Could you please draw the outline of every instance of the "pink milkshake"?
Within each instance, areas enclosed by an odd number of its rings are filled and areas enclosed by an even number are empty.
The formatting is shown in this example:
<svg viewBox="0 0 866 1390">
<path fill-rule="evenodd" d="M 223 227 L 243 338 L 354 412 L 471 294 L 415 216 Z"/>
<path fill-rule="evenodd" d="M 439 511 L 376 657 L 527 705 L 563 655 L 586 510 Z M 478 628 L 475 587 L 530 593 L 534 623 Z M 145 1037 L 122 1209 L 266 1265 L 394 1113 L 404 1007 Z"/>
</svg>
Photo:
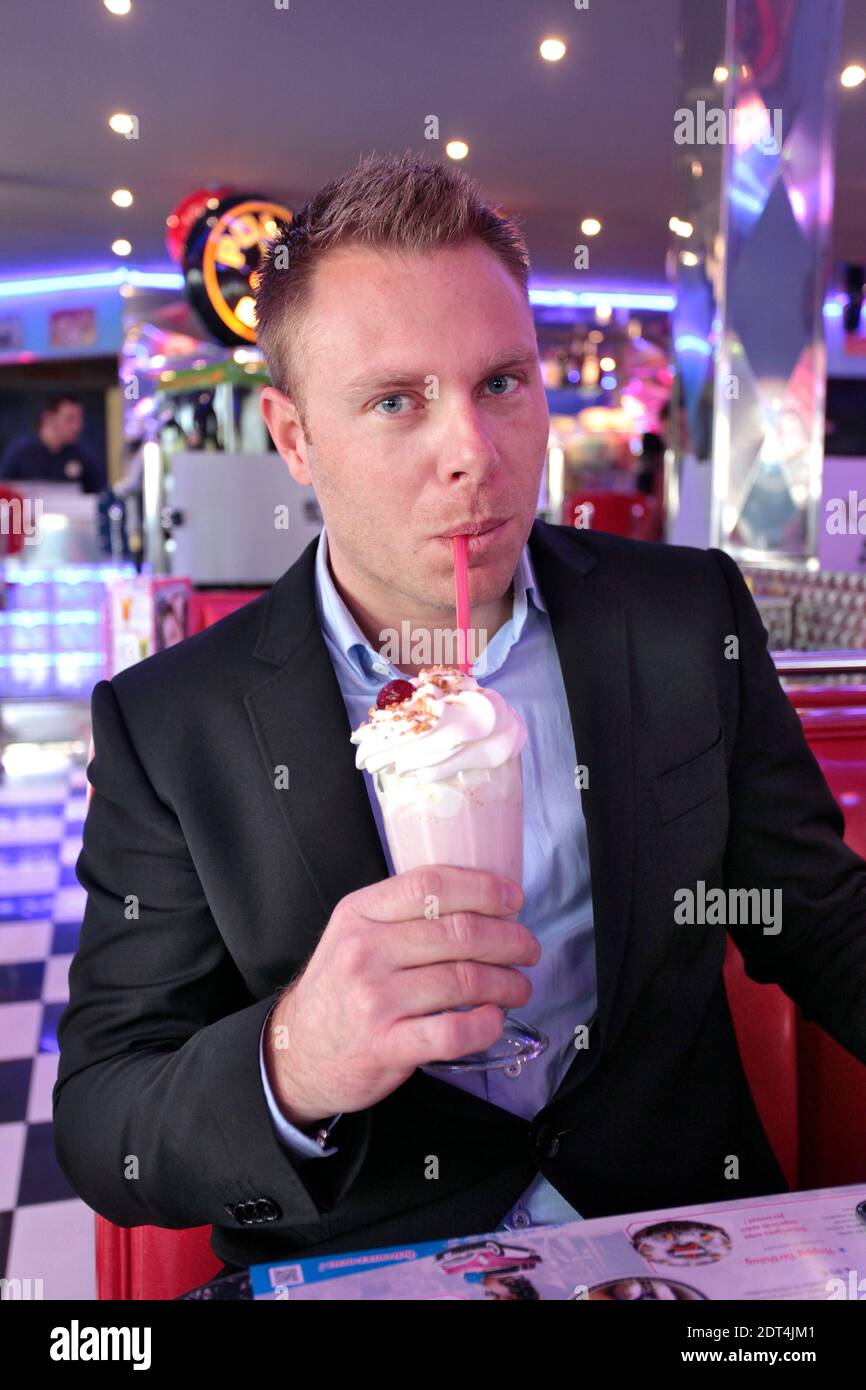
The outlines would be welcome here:
<svg viewBox="0 0 866 1390">
<path fill-rule="evenodd" d="M 396 874 L 430 863 L 485 869 L 522 884 L 524 815 L 521 753 L 528 734 L 518 713 L 494 690 L 480 687 L 474 678 L 453 666 L 432 666 L 413 679 L 389 682 L 381 691 L 366 720 L 350 736 L 357 746 L 356 766 L 371 773 Z M 447 1073 L 504 1069 L 509 1075 L 518 1076 L 524 1063 L 543 1053 L 549 1043 L 547 1036 L 531 1025 L 511 1017 L 506 1016 L 501 1039 L 486 1051 L 454 1060 L 427 1063 L 427 1070 Z"/>
<path fill-rule="evenodd" d="M 356 766 L 372 774 L 395 871 L 399 873 L 426 863 L 488 869 L 522 884 L 523 864 L 523 794 L 521 754 L 527 735 L 522 719 L 495 690 L 485 689 L 456 667 L 434 666 L 410 681 L 389 683 L 381 698 L 394 701 L 370 708 L 369 717 L 350 737 L 357 746 Z"/>
</svg>

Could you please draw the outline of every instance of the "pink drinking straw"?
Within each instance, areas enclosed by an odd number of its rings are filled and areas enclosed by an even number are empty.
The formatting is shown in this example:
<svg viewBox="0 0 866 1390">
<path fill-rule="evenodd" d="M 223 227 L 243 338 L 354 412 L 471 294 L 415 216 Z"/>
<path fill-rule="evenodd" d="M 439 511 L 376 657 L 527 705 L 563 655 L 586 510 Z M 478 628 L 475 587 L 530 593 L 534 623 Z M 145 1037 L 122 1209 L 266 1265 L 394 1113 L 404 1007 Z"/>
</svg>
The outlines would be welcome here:
<svg viewBox="0 0 866 1390">
<path fill-rule="evenodd" d="M 462 648 L 465 659 L 458 664 L 464 674 L 471 675 L 471 668 L 469 658 L 469 635 L 470 613 L 467 551 L 468 538 L 464 535 L 452 536 L 452 552 L 454 565 L 457 619 L 458 632 L 463 634 Z"/>
</svg>

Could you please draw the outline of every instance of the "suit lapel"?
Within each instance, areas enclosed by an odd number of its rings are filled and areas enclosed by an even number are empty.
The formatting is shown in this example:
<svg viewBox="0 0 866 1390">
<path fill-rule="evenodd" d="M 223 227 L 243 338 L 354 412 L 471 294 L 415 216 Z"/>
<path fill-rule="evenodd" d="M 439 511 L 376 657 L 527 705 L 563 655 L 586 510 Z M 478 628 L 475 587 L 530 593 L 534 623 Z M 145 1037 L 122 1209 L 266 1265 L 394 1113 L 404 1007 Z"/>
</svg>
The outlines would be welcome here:
<svg viewBox="0 0 866 1390">
<path fill-rule="evenodd" d="M 587 1049 L 579 1050 L 554 1099 L 560 1100 L 591 1072 L 610 1033 L 611 1019 L 631 906 L 634 838 L 634 797 L 631 747 L 632 725 L 627 620 L 623 602 L 613 588 L 604 583 L 596 559 L 575 534 L 536 521 L 529 541 L 533 564 L 550 617 L 565 686 L 578 763 L 588 769 L 587 785 L 580 793 L 586 827 L 591 876 L 598 994 L 598 1017 Z"/>
<path fill-rule="evenodd" d="M 271 784 L 275 785 L 276 769 L 286 767 L 289 786 L 274 791 L 289 832 L 322 906 L 321 924 L 309 928 L 309 947 L 313 946 L 336 905 L 345 895 L 389 875 L 363 778 L 355 766 L 355 749 L 350 740 L 351 726 L 337 678 L 315 613 L 315 539 L 271 590 L 263 627 L 254 655 L 279 668 L 247 693 L 245 703 Z"/>
</svg>

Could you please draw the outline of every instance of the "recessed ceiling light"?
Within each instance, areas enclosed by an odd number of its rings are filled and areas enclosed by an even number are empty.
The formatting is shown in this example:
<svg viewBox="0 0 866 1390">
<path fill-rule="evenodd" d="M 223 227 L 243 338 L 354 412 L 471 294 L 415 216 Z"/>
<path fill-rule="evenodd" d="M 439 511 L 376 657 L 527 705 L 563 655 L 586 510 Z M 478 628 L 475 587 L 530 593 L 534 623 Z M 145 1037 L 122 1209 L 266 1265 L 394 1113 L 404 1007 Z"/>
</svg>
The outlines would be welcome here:
<svg viewBox="0 0 866 1390">
<path fill-rule="evenodd" d="M 582 220 L 580 227 L 582 234 L 589 236 L 595 236 L 602 230 L 602 224 L 598 218 L 589 217 Z"/>
<path fill-rule="evenodd" d="M 109 127 L 116 133 L 126 136 L 131 134 L 135 124 L 134 119 L 129 113 L 114 113 L 109 119 Z"/>
<path fill-rule="evenodd" d="M 109 13 L 119 16 L 128 15 L 132 9 L 131 0 L 103 0 L 104 6 Z"/>
<path fill-rule="evenodd" d="M 690 267 L 694 267 L 698 265 L 698 257 L 693 251 L 684 251 L 680 253 L 681 263 L 685 266 Z"/>
<path fill-rule="evenodd" d="M 599 365 L 602 371 L 607 372 L 613 372 L 616 367 L 616 362 L 614 358 L 609 356 L 605 356 L 600 359 Z"/>
<path fill-rule="evenodd" d="M 669 220 L 669 229 L 682 238 L 689 238 L 694 232 L 693 224 L 687 221 L 680 219 L 673 215 Z"/>
<path fill-rule="evenodd" d="M 840 76 L 840 82 L 843 87 L 850 88 L 854 88 L 860 85 L 866 78 L 866 69 L 859 64 L 852 64 L 847 66 L 842 72 Z"/>
<path fill-rule="evenodd" d="M 112 253 L 120 257 L 128 256 L 132 250 L 131 244 L 127 239 L 119 238 L 114 241 L 111 246 Z"/>
<path fill-rule="evenodd" d="M 131 206 L 133 202 L 133 195 L 130 190 L 121 188 L 114 191 L 111 195 L 111 201 L 117 206 L 123 208 Z"/>
<path fill-rule="evenodd" d="M 460 160 L 466 157 L 469 152 L 469 147 L 467 143 L 461 140 L 453 140 L 446 143 L 445 151 L 448 157 L 456 160 Z"/>
<path fill-rule="evenodd" d="M 546 61 L 551 62 L 556 62 L 560 61 L 567 51 L 565 43 L 561 39 L 555 38 L 548 38 L 541 42 L 539 49 L 540 56 Z"/>
<path fill-rule="evenodd" d="M 714 81 L 720 84 L 725 82 L 728 79 L 729 73 L 727 66 L 723 65 L 717 65 L 714 70 L 713 75 Z"/>
</svg>

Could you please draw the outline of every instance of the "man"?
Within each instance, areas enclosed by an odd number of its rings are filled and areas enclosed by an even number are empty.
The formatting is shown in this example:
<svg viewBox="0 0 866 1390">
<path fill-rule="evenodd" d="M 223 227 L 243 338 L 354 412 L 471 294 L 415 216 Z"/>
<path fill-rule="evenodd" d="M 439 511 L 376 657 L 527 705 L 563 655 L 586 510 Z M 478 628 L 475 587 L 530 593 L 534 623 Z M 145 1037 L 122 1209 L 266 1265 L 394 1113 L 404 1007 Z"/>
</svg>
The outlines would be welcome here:
<svg viewBox="0 0 866 1390">
<path fill-rule="evenodd" d="M 83 493 L 98 493 L 105 485 L 101 469 L 82 451 L 77 442 L 84 428 L 84 412 L 81 400 L 63 393 L 47 403 L 42 409 L 37 435 L 23 437 L 9 445 L 0 461 L 0 478 L 10 481 L 17 480 L 77 483 Z"/>
<path fill-rule="evenodd" d="M 725 926 L 679 924 L 674 895 L 697 884 L 783 890 L 783 927 L 731 926 L 753 978 L 780 984 L 846 1047 L 866 1061 L 866 864 L 841 841 L 843 822 L 774 671 L 760 618 L 735 564 L 722 553 L 637 543 L 534 521 L 549 424 L 526 288 L 529 261 L 517 227 L 485 206 L 465 175 L 411 156 L 372 159 L 320 192 L 273 244 L 258 289 L 259 335 L 273 374 L 262 405 L 273 440 L 297 482 L 314 484 L 326 527 L 268 593 L 200 634 L 94 688 L 92 794 L 77 871 L 89 899 L 59 1036 L 61 1055 L 54 1104 L 57 1155 L 75 1189 L 116 1224 L 213 1225 L 212 1247 L 230 1266 L 785 1190 L 741 1068 L 722 977 Z M 348 738 L 388 679 L 418 674 L 408 652 L 398 666 L 381 656 L 382 634 L 408 621 L 413 638 L 455 626 L 450 548 L 439 539 L 465 524 L 500 521 L 495 537 L 469 551 L 473 625 L 487 631 L 484 683 L 499 690 L 527 722 L 524 892 L 490 874 L 440 866 L 392 877 L 375 799 Z M 427 1064 L 489 1047 L 503 1026 L 499 1006 L 513 1007 L 552 1041 L 519 1075 L 433 1075 Z M 439 917 L 426 920 L 428 894 L 439 897 Z"/>
</svg>

